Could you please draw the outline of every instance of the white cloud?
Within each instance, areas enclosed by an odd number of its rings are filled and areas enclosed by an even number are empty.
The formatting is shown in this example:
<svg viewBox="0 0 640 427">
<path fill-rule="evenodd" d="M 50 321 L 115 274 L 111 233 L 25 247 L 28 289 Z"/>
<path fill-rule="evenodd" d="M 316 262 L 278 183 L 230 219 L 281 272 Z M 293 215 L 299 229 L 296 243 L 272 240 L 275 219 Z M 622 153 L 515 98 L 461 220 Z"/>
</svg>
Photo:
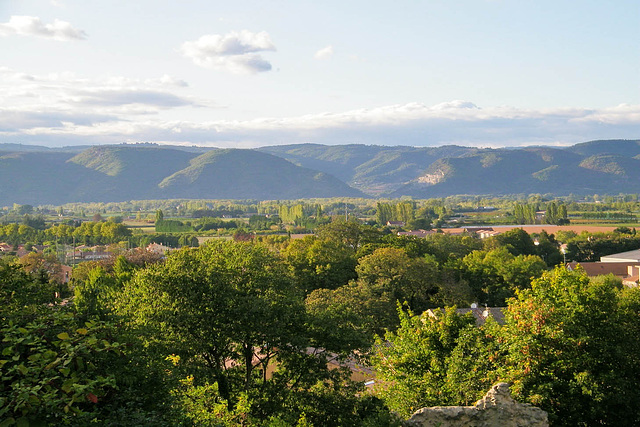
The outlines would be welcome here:
<svg viewBox="0 0 640 427">
<path fill-rule="evenodd" d="M 7 117 L 4 121 L 0 120 L 0 136 L 5 140 L 62 145 L 148 141 L 179 144 L 184 143 L 228 147 L 254 147 L 267 145 L 309 142 L 328 144 L 360 143 L 365 144 L 431 146 L 447 144 L 492 147 L 540 144 L 564 145 L 596 139 L 637 138 L 640 134 L 640 105 L 625 105 L 597 110 L 571 109 L 527 110 L 508 107 L 481 108 L 463 100 L 431 106 L 415 103 L 394 105 L 336 113 L 325 113 L 285 118 L 262 118 L 244 121 L 222 120 L 202 122 L 154 119 L 152 115 L 130 116 L 126 119 L 113 115 L 98 116 L 97 112 L 114 110 L 92 110 L 92 116 L 78 112 L 77 116 L 46 110 L 40 113 L 19 111 L 10 115 L 0 111 L 0 117 Z M 18 123 L 28 123 L 30 126 L 16 127 Z"/>
<path fill-rule="evenodd" d="M 225 147 L 245 147 L 304 142 L 331 144 L 359 143 L 367 144 L 428 146 L 451 144 L 474 146 L 505 146 L 539 144 L 567 144 L 596 139 L 625 138 L 640 139 L 640 105 L 622 104 L 614 107 L 595 109 L 568 108 L 546 109 L 523 109 L 505 106 L 485 108 L 468 101 L 456 100 L 429 106 L 418 102 L 338 112 L 329 112 L 281 118 L 262 117 L 251 120 L 229 120 L 197 121 L 166 119 L 178 108 L 215 108 L 211 101 L 197 99 L 181 94 L 189 87 L 184 81 L 168 75 L 145 79 L 136 79 L 121 77 L 83 78 L 71 73 L 37 75 L 22 73 L 6 67 L 0 67 L 0 142 L 17 142 L 57 145 L 113 143 L 143 141 L 198 144 Z"/>
<path fill-rule="evenodd" d="M 12 16 L 8 22 L 4 23 L 0 23 L 0 36 L 21 35 L 33 36 L 63 41 L 78 40 L 83 40 L 87 38 L 87 34 L 82 30 L 73 28 L 70 23 L 56 19 L 52 24 L 44 24 L 39 17 L 27 16 Z"/>
<path fill-rule="evenodd" d="M 323 48 L 317 51 L 314 56 L 315 59 L 322 60 L 328 59 L 333 56 L 334 52 L 332 44 L 328 46 Z"/>
<path fill-rule="evenodd" d="M 180 87 L 188 87 L 188 83 L 186 81 L 175 78 L 171 76 L 165 74 L 159 78 L 151 79 L 147 79 L 143 82 L 148 85 L 153 85 L 171 87 L 171 86 Z"/>
<path fill-rule="evenodd" d="M 215 34 L 202 36 L 198 40 L 184 42 L 181 48 L 183 55 L 191 59 L 195 64 L 205 68 L 228 71 L 240 74 L 252 74 L 271 70 L 271 63 L 262 57 L 258 52 L 273 51 L 277 49 L 266 32 L 253 33 L 246 30 L 238 32 L 234 31 L 224 35 Z"/>
<path fill-rule="evenodd" d="M 207 105 L 207 101 L 200 101 L 178 94 L 184 87 L 188 86 L 186 82 L 167 75 L 158 78 L 145 80 L 116 77 L 89 79 L 78 77 L 71 73 L 39 75 L 32 75 L 18 72 L 6 67 L 0 67 L 0 128 L 6 131 L 20 132 L 39 127 L 43 133 L 49 127 L 58 129 L 64 127 L 63 123 L 80 124 L 89 127 L 101 122 L 127 122 L 138 116 L 156 115 L 160 112 L 184 106 L 199 107 Z"/>
<path fill-rule="evenodd" d="M 572 120 L 575 122 L 596 122 L 611 125 L 624 125 L 640 123 L 640 110 L 637 105 L 621 104 L 615 107 L 607 108 L 593 111 L 583 117 L 577 117 Z"/>
</svg>

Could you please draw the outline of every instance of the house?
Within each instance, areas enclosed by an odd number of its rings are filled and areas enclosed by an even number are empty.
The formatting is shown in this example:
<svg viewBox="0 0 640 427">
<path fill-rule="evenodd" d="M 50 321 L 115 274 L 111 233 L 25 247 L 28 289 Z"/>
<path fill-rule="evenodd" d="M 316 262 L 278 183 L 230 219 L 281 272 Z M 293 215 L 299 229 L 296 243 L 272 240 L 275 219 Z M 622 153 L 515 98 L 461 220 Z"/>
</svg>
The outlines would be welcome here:
<svg viewBox="0 0 640 427">
<path fill-rule="evenodd" d="M 112 252 L 93 251 L 91 252 L 81 252 L 81 259 L 86 260 L 98 260 L 107 259 L 112 256 Z"/>
<path fill-rule="evenodd" d="M 640 249 L 629 251 L 624 252 L 601 257 L 599 262 L 608 263 L 620 263 L 631 262 L 640 263 Z"/>
<path fill-rule="evenodd" d="M 602 275 L 612 274 L 622 280 L 623 285 L 631 287 L 637 287 L 640 280 L 640 262 L 631 261 L 633 262 L 572 262 L 567 264 L 567 269 L 571 270 L 575 270 L 578 266 L 582 268 L 589 277 L 596 277 Z"/>
<path fill-rule="evenodd" d="M 464 227 L 463 230 L 464 232 L 473 233 L 487 232 L 494 231 L 493 227 L 484 227 L 478 226 L 476 227 Z"/>
<path fill-rule="evenodd" d="M 492 227 L 463 227 L 463 232 L 471 233 L 475 233 L 481 239 L 492 237 L 502 233 L 501 231 L 497 231 Z"/>
<path fill-rule="evenodd" d="M 422 237 L 426 237 L 433 234 L 436 234 L 437 232 L 433 230 L 424 230 L 420 229 L 422 230 L 417 230 L 405 232 L 398 232 L 397 235 L 400 236 L 411 236 Z"/>
<path fill-rule="evenodd" d="M 165 255 L 169 252 L 176 249 L 164 245 L 162 244 L 154 243 L 150 243 L 146 248 L 147 251 L 158 254 Z"/>
<path fill-rule="evenodd" d="M 62 283 L 68 283 L 70 280 L 73 268 L 69 266 L 65 265 L 61 265 L 60 268 L 60 278 Z"/>
<path fill-rule="evenodd" d="M 478 235 L 480 239 L 484 239 L 496 236 L 502 233 L 501 231 L 491 230 L 493 231 L 481 231 Z"/>
<path fill-rule="evenodd" d="M 477 326 L 482 326 L 486 322 L 487 318 L 492 317 L 499 325 L 504 325 L 505 321 L 503 311 L 506 307 L 480 307 L 476 304 L 472 304 L 471 308 L 460 308 L 456 309 L 456 314 L 463 315 L 471 312 L 475 319 Z M 444 310 L 440 308 L 429 309 L 424 312 L 422 316 L 427 316 L 436 318 L 436 311 L 443 313 Z"/>
<path fill-rule="evenodd" d="M 387 221 L 386 226 L 393 228 L 400 228 L 405 226 L 405 222 L 401 221 Z"/>
</svg>

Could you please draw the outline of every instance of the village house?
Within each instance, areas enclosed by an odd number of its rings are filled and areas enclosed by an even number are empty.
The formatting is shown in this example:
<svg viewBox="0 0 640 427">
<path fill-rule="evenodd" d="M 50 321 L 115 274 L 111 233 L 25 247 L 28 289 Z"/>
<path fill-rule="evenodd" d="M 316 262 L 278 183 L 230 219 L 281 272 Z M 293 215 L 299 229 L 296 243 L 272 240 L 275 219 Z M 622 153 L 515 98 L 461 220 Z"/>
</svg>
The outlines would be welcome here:
<svg viewBox="0 0 640 427">
<path fill-rule="evenodd" d="M 600 262 L 606 263 L 610 263 L 631 262 L 640 263 L 640 249 L 636 249 L 638 250 L 633 250 L 601 257 Z"/>
<path fill-rule="evenodd" d="M 621 279 L 624 286 L 637 287 L 640 279 L 640 262 L 572 262 L 567 264 L 567 269 L 574 270 L 579 267 L 583 269 L 587 276 L 594 277 L 611 274 Z"/>
<path fill-rule="evenodd" d="M 491 227 L 464 227 L 462 231 L 469 233 L 475 233 L 480 239 L 484 239 L 498 235 L 502 233 L 502 231 L 498 231 Z"/>
<path fill-rule="evenodd" d="M 62 283 L 66 284 L 70 281 L 73 268 L 69 266 L 65 265 L 61 265 L 60 268 L 60 275 L 59 277 Z"/>
<path fill-rule="evenodd" d="M 401 221 L 387 221 L 386 226 L 393 228 L 400 228 L 405 226 L 405 222 Z"/>
<path fill-rule="evenodd" d="M 147 251 L 158 254 L 162 255 L 166 255 L 169 252 L 176 249 L 164 245 L 156 243 L 150 243 L 146 248 Z"/>
<path fill-rule="evenodd" d="M 403 232 L 398 232 L 397 235 L 400 236 L 409 236 L 422 237 L 426 237 L 429 235 L 436 234 L 436 231 L 432 230 L 425 230 L 422 229 L 418 230 Z"/>
<path fill-rule="evenodd" d="M 488 318 L 491 317 L 500 325 L 504 325 L 505 321 L 503 309 L 504 311 L 505 307 L 481 307 L 474 303 L 468 308 L 459 308 L 455 310 L 458 315 L 463 315 L 471 312 L 476 321 L 476 325 L 480 326 L 484 325 Z M 425 310 L 426 311 L 421 315 L 436 318 L 436 310 L 443 314 L 443 309 L 439 308 Z"/>
<path fill-rule="evenodd" d="M 567 269 L 574 270 L 579 265 L 589 277 L 596 277 L 602 275 L 612 274 L 622 280 L 623 285 L 631 287 L 636 287 L 640 282 L 640 250 L 633 250 L 601 257 L 599 262 L 572 262 L 567 264 Z"/>
<path fill-rule="evenodd" d="M 99 260 L 106 259 L 113 255 L 112 252 L 105 250 L 103 246 L 95 246 L 91 247 L 84 245 L 76 246 L 75 249 L 66 253 L 67 259 L 82 260 L 88 261 L 91 260 Z"/>
</svg>

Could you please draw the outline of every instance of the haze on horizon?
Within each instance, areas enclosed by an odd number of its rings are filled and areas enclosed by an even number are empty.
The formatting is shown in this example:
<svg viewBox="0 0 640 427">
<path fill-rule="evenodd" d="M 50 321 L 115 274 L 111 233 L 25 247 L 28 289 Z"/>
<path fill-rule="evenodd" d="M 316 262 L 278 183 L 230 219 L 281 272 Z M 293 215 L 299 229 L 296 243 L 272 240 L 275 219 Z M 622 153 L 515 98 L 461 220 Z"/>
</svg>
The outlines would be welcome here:
<svg viewBox="0 0 640 427">
<path fill-rule="evenodd" d="M 640 4 L 631 0 L 610 2 L 590 1 L 441 0 L 388 2 L 384 1 L 240 1 L 230 2 L 143 0 L 0 0 L 0 142 L 57 146 L 149 141 L 159 143 L 231 147 L 248 147 L 309 142 L 327 144 L 349 143 L 427 146 L 454 144 L 473 146 L 566 145 L 594 139 L 640 138 L 640 53 L 638 49 Z"/>
</svg>

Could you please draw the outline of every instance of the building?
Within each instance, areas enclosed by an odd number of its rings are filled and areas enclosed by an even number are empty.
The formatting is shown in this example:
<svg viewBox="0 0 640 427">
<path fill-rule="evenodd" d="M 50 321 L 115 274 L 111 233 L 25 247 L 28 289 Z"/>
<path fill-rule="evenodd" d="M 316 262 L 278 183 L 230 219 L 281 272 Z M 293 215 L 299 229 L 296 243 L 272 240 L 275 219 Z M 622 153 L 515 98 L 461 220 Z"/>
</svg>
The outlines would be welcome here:
<svg viewBox="0 0 640 427">
<path fill-rule="evenodd" d="M 572 262 L 567 264 L 567 268 L 571 270 L 575 269 L 579 265 L 589 277 L 594 277 L 611 274 L 621 279 L 624 286 L 635 287 L 640 283 L 640 249 L 604 256 L 600 257 L 600 262 Z"/>
<path fill-rule="evenodd" d="M 154 243 L 150 243 L 146 248 L 147 251 L 158 254 L 165 255 L 169 252 L 176 249 L 164 245 L 162 244 Z"/>
<path fill-rule="evenodd" d="M 504 307 L 481 307 L 474 303 L 470 308 L 459 308 L 455 310 L 458 315 L 463 315 L 470 312 L 472 313 L 476 321 L 476 325 L 480 326 L 484 324 L 489 317 L 491 317 L 499 324 L 503 325 L 505 321 L 504 316 Z M 435 311 L 439 311 L 443 312 L 443 309 L 429 309 L 424 312 L 422 316 L 436 317 Z"/>
<path fill-rule="evenodd" d="M 426 237 L 429 235 L 436 234 L 436 231 L 432 230 L 424 230 L 420 229 L 422 230 L 418 230 L 403 232 L 398 232 L 397 235 L 400 236 L 409 236 L 422 237 Z"/>
<path fill-rule="evenodd" d="M 600 258 L 600 262 L 607 263 L 622 263 L 629 262 L 640 263 L 640 249 L 604 256 Z"/>
<path fill-rule="evenodd" d="M 62 283 L 67 283 L 70 281 L 73 268 L 69 266 L 65 265 L 61 265 L 60 268 L 60 278 Z"/>
<path fill-rule="evenodd" d="M 400 228 L 405 226 L 405 222 L 401 221 L 387 221 L 386 225 L 389 227 L 396 228 Z"/>
<path fill-rule="evenodd" d="M 567 264 L 567 269 L 574 270 L 577 268 L 582 268 L 589 277 L 594 277 L 611 274 L 621 279 L 624 286 L 637 287 L 640 280 L 640 262 L 572 262 Z"/>
</svg>

